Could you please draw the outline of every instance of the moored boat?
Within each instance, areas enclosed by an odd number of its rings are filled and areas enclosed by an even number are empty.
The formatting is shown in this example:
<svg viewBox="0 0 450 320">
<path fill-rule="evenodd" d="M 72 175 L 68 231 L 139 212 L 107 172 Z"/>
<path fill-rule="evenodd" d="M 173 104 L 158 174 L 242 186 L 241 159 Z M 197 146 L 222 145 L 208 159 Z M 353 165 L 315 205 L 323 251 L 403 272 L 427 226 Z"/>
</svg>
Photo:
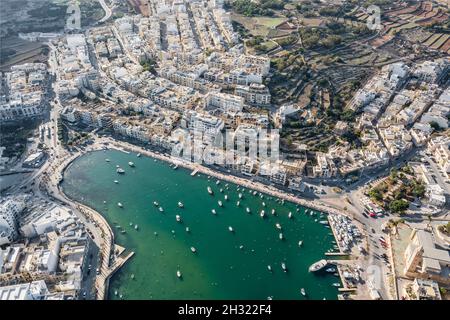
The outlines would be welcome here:
<svg viewBox="0 0 450 320">
<path fill-rule="evenodd" d="M 260 217 L 264 218 L 265 214 L 265 211 L 263 210 L 261 210 L 260 215 Z"/>
<path fill-rule="evenodd" d="M 325 259 L 323 259 L 321 260 L 316 262 L 309 267 L 309 271 L 311 272 L 315 272 L 320 270 L 324 268 L 328 263 Z"/>
<path fill-rule="evenodd" d="M 196 248 L 192 246 L 190 249 L 193 253 L 196 253 Z"/>
<path fill-rule="evenodd" d="M 249 207 L 246 207 L 246 211 L 247 213 L 251 213 L 251 211 Z"/>
<path fill-rule="evenodd" d="M 128 165 L 131 167 L 135 167 L 135 164 L 134 163 L 130 161 L 129 163 L 128 161 Z"/>
<path fill-rule="evenodd" d="M 120 167 L 116 169 L 116 172 L 119 174 L 123 174 L 126 172 L 121 168 Z"/>
<path fill-rule="evenodd" d="M 301 239 L 298 243 L 298 246 L 301 247 L 303 243 L 303 242 Z"/>
<path fill-rule="evenodd" d="M 272 269 L 271 265 L 268 265 L 267 268 L 269 271 L 272 271 Z"/>
<path fill-rule="evenodd" d="M 218 203 L 218 204 L 221 208 L 223 205 L 222 201 L 219 200 Z"/>
<path fill-rule="evenodd" d="M 182 276 L 182 274 L 180 270 L 177 270 L 176 274 L 178 278 L 181 278 Z"/>
<path fill-rule="evenodd" d="M 210 195 L 213 195 L 213 192 L 210 186 L 209 187 L 208 185 L 207 190 Z"/>
<path fill-rule="evenodd" d="M 230 226 L 229 225 L 228 229 L 230 232 L 234 232 L 234 229 Z"/>
<path fill-rule="evenodd" d="M 164 212 L 164 209 L 161 207 L 160 207 L 157 209 L 161 212 Z"/>
<path fill-rule="evenodd" d="M 183 208 L 184 206 L 182 202 L 178 202 L 178 207 Z"/>
<path fill-rule="evenodd" d="M 292 217 L 292 212 L 289 212 L 288 214 L 288 218 L 291 219 Z"/>
<path fill-rule="evenodd" d="M 283 233 L 279 233 L 279 239 L 282 240 L 284 239 L 284 237 Z"/>
<path fill-rule="evenodd" d="M 285 262 L 283 262 L 282 261 L 281 266 L 284 272 L 288 271 L 287 270 L 287 268 Z"/>
<path fill-rule="evenodd" d="M 281 223 L 276 223 L 275 225 L 277 229 L 281 230 L 282 228 L 280 224 Z"/>
<path fill-rule="evenodd" d="M 216 215 L 216 211 L 217 210 L 213 209 L 211 210 L 212 214 Z"/>
<path fill-rule="evenodd" d="M 121 202 L 119 202 L 117 203 L 118 207 L 123 208 L 123 206 Z"/>
<path fill-rule="evenodd" d="M 177 222 L 181 222 L 181 216 L 180 215 L 176 215 L 176 220 Z"/>
<path fill-rule="evenodd" d="M 306 296 L 306 292 L 304 288 L 301 288 L 300 291 L 303 296 Z"/>
<path fill-rule="evenodd" d="M 120 182 L 118 180 L 114 180 L 114 183 L 117 184 Z"/>
</svg>

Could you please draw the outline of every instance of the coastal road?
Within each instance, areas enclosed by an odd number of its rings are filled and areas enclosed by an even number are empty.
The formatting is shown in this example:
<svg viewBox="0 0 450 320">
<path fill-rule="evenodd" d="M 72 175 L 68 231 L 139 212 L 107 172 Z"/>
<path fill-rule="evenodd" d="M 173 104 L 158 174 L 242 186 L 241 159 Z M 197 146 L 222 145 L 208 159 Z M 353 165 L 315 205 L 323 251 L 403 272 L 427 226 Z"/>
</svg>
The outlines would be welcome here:
<svg viewBox="0 0 450 320">
<path fill-rule="evenodd" d="M 99 20 L 99 23 L 102 23 L 106 21 L 111 17 L 112 13 L 112 9 L 107 6 L 104 0 L 98 0 L 98 1 L 102 7 L 105 12 L 105 16 L 103 18 Z"/>
</svg>

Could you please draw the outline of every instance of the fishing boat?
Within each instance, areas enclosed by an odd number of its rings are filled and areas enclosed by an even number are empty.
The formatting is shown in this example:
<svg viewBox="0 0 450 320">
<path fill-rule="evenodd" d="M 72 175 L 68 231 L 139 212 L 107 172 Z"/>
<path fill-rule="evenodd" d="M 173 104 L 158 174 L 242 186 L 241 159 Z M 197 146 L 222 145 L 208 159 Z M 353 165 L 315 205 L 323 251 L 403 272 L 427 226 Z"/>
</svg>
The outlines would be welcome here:
<svg viewBox="0 0 450 320">
<path fill-rule="evenodd" d="M 114 180 L 114 183 L 118 184 L 120 182 L 118 180 Z"/>
<path fill-rule="evenodd" d="M 247 213 L 251 213 L 251 211 L 249 207 L 246 207 L 246 211 Z"/>
<path fill-rule="evenodd" d="M 292 217 L 292 212 L 289 212 L 288 214 L 288 218 L 291 219 Z"/>
<path fill-rule="evenodd" d="M 315 272 L 320 270 L 324 268 L 328 263 L 325 259 L 319 260 L 321 261 L 316 262 L 309 267 L 309 271 L 311 272 Z"/>
<path fill-rule="evenodd" d="M 137 223 L 134 227 L 135 230 L 138 230 L 138 226 Z"/>
<path fill-rule="evenodd" d="M 260 217 L 264 218 L 265 214 L 265 211 L 263 210 L 261 210 L 260 215 Z"/>
<path fill-rule="evenodd" d="M 181 272 L 179 271 L 181 270 L 177 270 L 176 274 L 178 278 L 181 278 L 182 276 Z"/>
<path fill-rule="evenodd" d="M 275 225 L 277 229 L 281 230 L 282 228 L 280 224 L 281 223 L 276 223 Z"/>
<path fill-rule="evenodd" d="M 121 168 L 120 167 L 116 169 L 116 172 L 119 174 L 123 174 L 126 172 Z"/>
<path fill-rule="evenodd" d="M 196 248 L 195 247 L 191 247 L 190 250 L 194 253 L 196 253 Z"/>
<path fill-rule="evenodd" d="M 288 271 L 287 270 L 286 264 L 283 262 L 282 261 L 281 266 L 284 272 Z"/>
<path fill-rule="evenodd" d="M 123 207 L 122 203 L 119 202 L 117 203 L 118 207 L 123 208 Z"/>
<path fill-rule="evenodd" d="M 303 242 L 301 239 L 298 243 L 298 246 L 301 247 L 303 243 Z"/>
<path fill-rule="evenodd" d="M 176 215 L 176 220 L 177 222 L 181 222 L 181 216 L 180 215 Z"/>
<path fill-rule="evenodd" d="M 219 200 L 218 203 L 218 204 L 221 208 L 223 205 L 222 201 Z"/>
<path fill-rule="evenodd" d="M 160 207 L 157 209 L 161 212 L 164 212 L 164 209 L 161 207 Z"/>
<path fill-rule="evenodd" d="M 156 201 L 154 201 L 153 204 L 158 207 L 159 205 L 160 204 Z"/>
<path fill-rule="evenodd" d="M 342 285 L 339 283 L 333 283 L 332 286 L 336 287 L 340 287 Z"/>
<path fill-rule="evenodd" d="M 272 269 L 271 265 L 268 265 L 267 268 L 271 273 Z"/>
<path fill-rule="evenodd" d="M 335 273 L 336 272 L 336 268 L 330 267 L 332 268 L 327 268 L 325 271 L 329 273 Z"/>
<path fill-rule="evenodd" d="M 229 225 L 228 229 L 230 232 L 234 232 L 234 229 L 230 226 Z"/>
<path fill-rule="evenodd" d="M 279 239 L 282 240 L 284 239 L 284 237 L 282 233 L 279 233 Z"/>
<path fill-rule="evenodd" d="M 216 211 L 217 210 L 213 209 L 211 210 L 212 214 L 216 215 Z"/>
<path fill-rule="evenodd" d="M 128 165 L 131 167 L 135 167 L 135 164 L 134 163 L 130 161 L 129 163 L 128 161 Z"/>
<path fill-rule="evenodd" d="M 242 193 L 239 193 L 238 196 L 240 200 L 242 197 Z"/>
<path fill-rule="evenodd" d="M 209 187 L 208 185 L 207 190 L 210 195 L 213 195 L 213 192 L 210 186 Z"/>
<path fill-rule="evenodd" d="M 182 202 L 178 202 L 178 206 L 179 208 L 183 208 L 184 206 Z"/>
<path fill-rule="evenodd" d="M 108 159 L 105 159 L 106 162 L 110 162 L 110 159 L 106 158 Z"/>
<path fill-rule="evenodd" d="M 306 292 L 304 288 L 301 288 L 300 291 L 303 296 L 306 296 Z"/>
</svg>

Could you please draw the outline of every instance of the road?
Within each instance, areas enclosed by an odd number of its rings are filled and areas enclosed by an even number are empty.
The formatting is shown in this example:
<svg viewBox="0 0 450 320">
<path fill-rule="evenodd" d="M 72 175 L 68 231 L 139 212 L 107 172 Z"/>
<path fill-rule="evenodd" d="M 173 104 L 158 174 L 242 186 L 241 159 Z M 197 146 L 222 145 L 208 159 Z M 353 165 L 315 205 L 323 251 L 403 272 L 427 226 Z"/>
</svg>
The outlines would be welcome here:
<svg viewBox="0 0 450 320">
<path fill-rule="evenodd" d="M 112 9 L 107 6 L 104 0 L 98 0 L 100 4 L 105 12 L 105 16 L 100 20 L 99 19 L 99 23 L 102 23 L 106 21 L 111 17 L 112 13 Z"/>
</svg>

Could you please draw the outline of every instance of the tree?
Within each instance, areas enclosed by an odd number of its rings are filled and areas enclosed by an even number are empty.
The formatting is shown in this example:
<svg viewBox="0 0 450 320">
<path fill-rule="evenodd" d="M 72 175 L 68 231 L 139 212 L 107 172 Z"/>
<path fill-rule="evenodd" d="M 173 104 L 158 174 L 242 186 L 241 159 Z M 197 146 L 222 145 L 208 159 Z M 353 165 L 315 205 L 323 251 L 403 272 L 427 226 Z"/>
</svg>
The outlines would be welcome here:
<svg viewBox="0 0 450 320">
<path fill-rule="evenodd" d="M 369 194 L 369 196 L 375 200 L 380 201 L 382 200 L 383 196 L 380 190 L 376 188 L 374 188 L 370 190 L 368 194 Z"/>
<path fill-rule="evenodd" d="M 409 206 L 409 202 L 403 199 L 399 199 L 401 200 L 392 200 L 394 201 L 390 202 L 389 207 L 390 211 L 395 213 L 404 212 Z"/>
</svg>

